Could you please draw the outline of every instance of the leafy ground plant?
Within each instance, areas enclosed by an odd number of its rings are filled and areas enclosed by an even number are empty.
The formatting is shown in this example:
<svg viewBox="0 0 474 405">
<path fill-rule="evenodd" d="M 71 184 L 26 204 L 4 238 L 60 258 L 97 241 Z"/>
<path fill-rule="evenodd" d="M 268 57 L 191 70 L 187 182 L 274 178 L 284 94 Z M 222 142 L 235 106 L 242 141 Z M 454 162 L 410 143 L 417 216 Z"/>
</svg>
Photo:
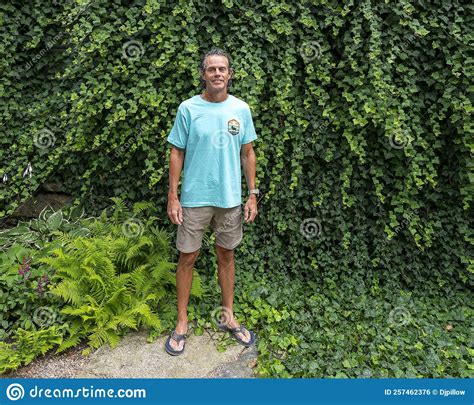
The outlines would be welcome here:
<svg viewBox="0 0 474 405">
<path fill-rule="evenodd" d="M 93 349 L 107 343 L 115 347 L 126 330 L 147 327 L 151 338 L 169 327 L 174 317 L 175 279 L 173 272 L 175 264 L 170 261 L 169 236 L 154 224 L 159 218 L 152 216 L 153 205 L 145 202 L 135 203 L 132 209 L 128 209 L 122 200 L 113 198 L 114 204 L 109 210 L 104 209 L 99 217 L 86 217 L 80 214 L 76 221 L 63 221 L 67 214 L 54 214 L 54 225 L 50 215 L 39 222 L 22 223 L 13 231 L 3 233 L 10 247 L 0 254 L 0 311 L 3 339 L 1 346 L 3 353 L 0 357 L 0 373 L 17 368 L 30 362 L 36 357 L 57 346 L 56 354 L 75 345 L 86 338 L 90 346 L 82 353 L 87 354 Z M 198 297 L 201 293 L 200 279 L 195 271 L 193 284 L 192 295 Z M 29 240 L 25 235 L 32 223 L 39 229 L 39 233 Z M 42 228 L 49 221 L 51 226 Z"/>
<path fill-rule="evenodd" d="M 55 271 L 51 293 L 64 300 L 68 304 L 60 311 L 68 316 L 70 324 L 68 336 L 58 349 L 58 353 L 79 343 L 81 339 L 87 337 L 89 345 L 84 354 L 108 342 L 113 348 L 119 343 L 121 335 L 129 329 L 136 329 L 142 325 L 151 329 L 161 331 L 162 327 L 158 312 L 169 312 L 171 304 L 169 296 L 173 294 L 175 284 L 174 263 L 170 262 L 167 254 L 169 250 L 168 236 L 153 225 L 154 217 L 149 217 L 145 220 L 136 216 L 147 208 L 147 204 L 139 203 L 134 204 L 134 216 L 126 218 L 120 200 L 116 200 L 116 206 L 109 220 L 105 214 L 98 219 L 87 224 L 93 236 L 72 238 L 65 234 L 60 238 L 64 245 L 52 251 L 50 256 L 40 259 L 40 262 L 51 266 Z M 191 294 L 200 295 L 200 285 L 199 278 L 195 277 Z"/>
</svg>

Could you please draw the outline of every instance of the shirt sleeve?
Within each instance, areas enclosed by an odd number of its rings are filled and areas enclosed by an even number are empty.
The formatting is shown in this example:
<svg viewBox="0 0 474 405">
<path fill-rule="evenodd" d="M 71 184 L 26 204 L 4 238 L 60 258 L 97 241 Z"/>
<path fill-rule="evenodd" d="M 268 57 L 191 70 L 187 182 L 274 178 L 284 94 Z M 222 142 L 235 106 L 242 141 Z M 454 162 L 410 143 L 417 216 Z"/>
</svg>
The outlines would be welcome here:
<svg viewBox="0 0 474 405">
<path fill-rule="evenodd" d="M 173 126 L 167 139 L 168 142 L 179 148 L 184 149 L 186 148 L 189 133 L 189 129 L 187 123 L 186 117 L 183 111 L 183 107 L 180 105 L 178 108 L 176 117 Z"/>
<path fill-rule="evenodd" d="M 255 129 L 250 109 L 248 106 L 245 113 L 245 123 L 244 128 L 245 132 L 242 137 L 241 141 L 241 145 L 246 144 L 253 141 L 257 139 L 257 135 Z"/>
</svg>

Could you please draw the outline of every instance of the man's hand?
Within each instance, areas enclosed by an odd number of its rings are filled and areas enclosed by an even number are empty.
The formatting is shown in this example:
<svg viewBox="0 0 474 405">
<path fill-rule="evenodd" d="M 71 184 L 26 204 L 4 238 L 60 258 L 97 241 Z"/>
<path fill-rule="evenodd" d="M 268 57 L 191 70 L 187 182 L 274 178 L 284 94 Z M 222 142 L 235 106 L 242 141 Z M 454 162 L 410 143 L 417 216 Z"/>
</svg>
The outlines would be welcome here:
<svg viewBox="0 0 474 405">
<path fill-rule="evenodd" d="M 177 197 L 178 196 L 168 196 L 168 199 L 167 212 L 170 219 L 173 224 L 181 225 L 183 221 L 182 207 Z"/>
<path fill-rule="evenodd" d="M 250 223 L 254 221 L 258 211 L 257 210 L 257 199 L 255 194 L 251 194 L 248 199 L 245 206 L 244 211 L 244 219 L 246 223 Z"/>
</svg>

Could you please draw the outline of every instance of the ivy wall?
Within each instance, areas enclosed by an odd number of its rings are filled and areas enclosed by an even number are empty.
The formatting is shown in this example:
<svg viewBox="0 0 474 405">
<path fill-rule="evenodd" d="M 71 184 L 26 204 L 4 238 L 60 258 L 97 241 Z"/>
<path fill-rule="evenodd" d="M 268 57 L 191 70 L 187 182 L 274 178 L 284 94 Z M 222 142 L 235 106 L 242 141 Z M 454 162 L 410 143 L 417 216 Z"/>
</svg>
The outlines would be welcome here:
<svg viewBox="0 0 474 405">
<path fill-rule="evenodd" d="M 410 284 L 434 277 L 442 287 L 449 279 L 469 283 L 473 272 L 468 259 L 473 236 L 469 232 L 472 215 L 472 106 L 468 96 L 473 82 L 467 53 L 473 38 L 467 22 L 473 10 L 468 1 L 269 1 L 117 0 L 13 1 L 0 5 L 0 97 L 0 219 L 10 215 L 24 201 L 39 190 L 44 182 L 56 180 L 92 213 L 110 204 L 110 196 L 121 196 L 130 201 L 153 200 L 162 214 L 162 227 L 175 231 L 166 214 L 169 147 L 166 140 L 180 102 L 200 92 L 198 65 L 201 54 L 216 45 L 232 54 L 236 74 L 230 92 L 250 104 L 259 138 L 254 144 L 257 156 L 257 185 L 263 192 L 257 222 L 245 226 L 239 266 L 251 271 L 288 272 L 311 278 L 327 272 L 363 282 L 369 271 Z M 213 238 L 206 237 L 203 249 L 212 251 Z"/>
</svg>

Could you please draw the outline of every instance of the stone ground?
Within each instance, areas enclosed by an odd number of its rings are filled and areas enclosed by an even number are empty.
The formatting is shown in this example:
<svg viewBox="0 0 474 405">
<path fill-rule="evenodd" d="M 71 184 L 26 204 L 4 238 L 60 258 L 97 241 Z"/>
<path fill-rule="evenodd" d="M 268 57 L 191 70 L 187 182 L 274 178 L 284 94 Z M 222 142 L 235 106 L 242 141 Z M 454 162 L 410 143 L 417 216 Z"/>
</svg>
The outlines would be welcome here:
<svg viewBox="0 0 474 405">
<path fill-rule="evenodd" d="M 215 334 L 220 332 L 206 331 L 202 336 L 195 336 L 191 330 L 186 340 L 185 352 L 178 356 L 171 356 L 164 350 L 164 342 L 168 336 L 161 336 L 151 343 L 147 343 L 148 334 L 144 331 L 128 333 L 114 350 L 107 345 L 96 350 L 86 357 L 82 356 L 81 351 L 88 346 L 85 342 L 60 354 L 55 355 L 54 350 L 44 356 L 37 359 L 28 365 L 8 374 L 3 374 L 2 378 L 251 378 L 255 377 L 253 372 L 257 357 L 257 350 L 255 344 L 252 348 L 247 348 L 237 343 L 230 346 L 223 352 L 218 352 L 216 342 Z"/>
</svg>

